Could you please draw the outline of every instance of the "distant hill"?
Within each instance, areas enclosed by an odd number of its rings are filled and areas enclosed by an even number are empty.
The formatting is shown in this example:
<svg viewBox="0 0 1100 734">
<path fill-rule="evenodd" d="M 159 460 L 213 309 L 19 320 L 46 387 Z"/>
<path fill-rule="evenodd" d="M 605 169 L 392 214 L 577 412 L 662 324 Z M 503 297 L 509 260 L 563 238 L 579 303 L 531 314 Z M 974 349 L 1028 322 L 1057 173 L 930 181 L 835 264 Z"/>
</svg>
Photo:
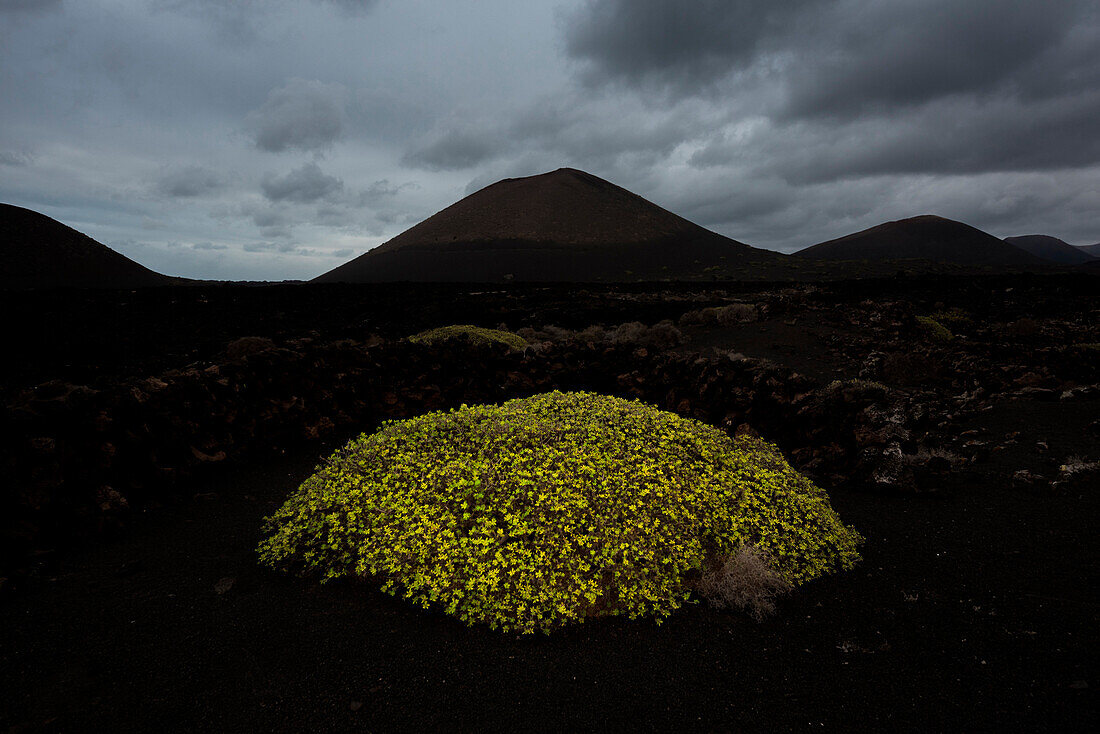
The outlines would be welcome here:
<svg viewBox="0 0 1100 734">
<path fill-rule="evenodd" d="M 1044 261 L 983 231 L 963 223 L 932 215 L 924 215 L 886 223 L 843 237 L 814 245 L 795 253 L 802 257 L 833 260 L 891 260 L 918 259 L 967 265 L 1024 266 L 1041 266 Z"/>
<path fill-rule="evenodd" d="M 546 174 L 499 181 L 468 196 L 376 248 L 316 278 L 318 282 L 447 281 L 609 281 L 705 277 L 704 269 L 758 263 L 765 268 L 789 261 L 789 256 L 751 247 L 698 226 L 610 182 L 579 170 L 564 168 Z"/>
<path fill-rule="evenodd" d="M 1045 235 L 1026 235 L 1028 236 L 1007 237 L 1005 241 L 1033 255 L 1053 263 L 1069 265 L 1083 264 L 1095 259 L 1092 255 L 1057 238 Z"/>
<path fill-rule="evenodd" d="M 1096 258 L 1100 258 L 1100 243 L 1091 245 L 1081 246 L 1077 248 L 1092 256 Z"/>
<path fill-rule="evenodd" d="M 4 265 L 0 273 L 0 288 L 104 287 L 111 288 L 125 288 L 164 285 L 183 281 L 154 272 L 87 236 L 41 213 L 12 205 L 0 204 L 0 252 Z"/>
</svg>

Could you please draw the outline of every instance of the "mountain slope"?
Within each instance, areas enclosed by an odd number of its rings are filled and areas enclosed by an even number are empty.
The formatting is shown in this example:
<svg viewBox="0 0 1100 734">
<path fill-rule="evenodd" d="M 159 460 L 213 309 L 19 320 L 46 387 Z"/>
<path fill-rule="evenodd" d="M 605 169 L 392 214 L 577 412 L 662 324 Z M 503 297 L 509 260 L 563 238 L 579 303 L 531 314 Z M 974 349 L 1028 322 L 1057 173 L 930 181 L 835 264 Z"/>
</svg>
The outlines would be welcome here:
<svg viewBox="0 0 1100 734">
<path fill-rule="evenodd" d="M 1081 250 L 1095 258 L 1100 258 L 1100 243 L 1084 246 L 1079 246 L 1077 249 Z"/>
<path fill-rule="evenodd" d="M 113 288 L 127 288 L 164 285 L 179 281 L 151 270 L 81 233 L 41 213 L 8 204 L 0 204 L 0 252 L 4 265 L 0 275 L 0 288 L 104 287 Z"/>
<path fill-rule="evenodd" d="M 969 265 L 1032 266 L 1043 265 L 1042 260 L 987 233 L 963 223 L 932 215 L 924 215 L 886 223 L 843 237 L 817 244 L 797 252 L 799 256 L 818 259 L 843 260 L 887 260 L 920 259 Z"/>
<path fill-rule="evenodd" d="M 699 277 L 705 267 L 753 262 L 776 263 L 785 261 L 787 256 L 751 247 L 700 227 L 612 183 L 575 169 L 561 169 L 546 174 L 499 181 L 462 199 L 382 245 L 315 279 L 319 282 L 442 281 L 596 281 Z"/>
<path fill-rule="evenodd" d="M 1035 256 L 1053 263 L 1069 265 L 1083 264 L 1095 259 L 1092 255 L 1055 237 L 1043 235 L 1026 235 L 1028 236 L 1007 237 L 1005 241 Z"/>
</svg>

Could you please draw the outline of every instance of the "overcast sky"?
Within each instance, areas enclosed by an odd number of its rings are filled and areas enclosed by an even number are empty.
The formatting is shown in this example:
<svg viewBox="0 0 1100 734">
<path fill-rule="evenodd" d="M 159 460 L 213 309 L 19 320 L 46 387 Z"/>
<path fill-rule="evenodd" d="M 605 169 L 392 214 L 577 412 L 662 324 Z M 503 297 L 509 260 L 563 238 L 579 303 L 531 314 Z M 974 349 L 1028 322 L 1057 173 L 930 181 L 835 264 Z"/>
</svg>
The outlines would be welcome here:
<svg viewBox="0 0 1100 734">
<path fill-rule="evenodd" d="M 198 278 L 275 279 L 313 277 L 386 240 L 472 191 L 496 180 L 571 166 L 602 176 L 706 227 L 759 247 L 789 251 L 893 219 L 931 212 L 967 222 L 999 236 L 1044 233 L 1081 245 L 1100 240 L 1100 4 L 1093 0 L 136 0 L 0 0 L 0 200 L 44 212 L 160 272 Z"/>
</svg>

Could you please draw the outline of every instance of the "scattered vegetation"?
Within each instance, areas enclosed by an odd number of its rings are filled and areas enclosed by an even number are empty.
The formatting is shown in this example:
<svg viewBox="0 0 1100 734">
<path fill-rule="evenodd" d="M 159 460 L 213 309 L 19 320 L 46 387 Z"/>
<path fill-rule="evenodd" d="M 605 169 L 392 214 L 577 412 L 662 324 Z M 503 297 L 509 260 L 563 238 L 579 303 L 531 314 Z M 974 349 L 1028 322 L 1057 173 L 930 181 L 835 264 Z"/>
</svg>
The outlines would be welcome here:
<svg viewBox="0 0 1100 734">
<path fill-rule="evenodd" d="M 885 385 L 880 382 L 858 378 L 842 380 L 834 380 L 826 386 L 826 392 L 834 394 L 840 393 L 846 390 L 854 391 L 863 394 L 870 394 L 876 397 L 883 397 L 890 390 Z"/>
<path fill-rule="evenodd" d="M 715 428 L 641 403 L 596 394 L 551 392 L 494 406 L 472 406 L 385 424 L 377 433 L 358 437 L 326 460 L 267 522 L 268 538 L 258 547 L 262 564 L 327 579 L 350 577 L 377 578 L 384 590 L 473 623 L 522 632 L 547 631 L 597 615 L 665 618 L 688 599 L 707 559 L 731 559 L 703 586 L 721 603 L 744 606 L 761 614 L 772 594 L 857 563 L 860 535 L 840 521 L 823 491 L 788 465 L 775 447 L 750 435 L 732 439 Z M 729 580 L 752 576 L 773 579 L 741 584 Z"/>
<path fill-rule="evenodd" d="M 530 342 L 548 341 L 557 343 L 580 342 L 591 344 L 623 344 L 660 349 L 665 349 L 679 345 L 683 340 L 682 332 L 669 320 L 665 320 L 648 327 L 640 322 L 630 322 L 607 328 L 600 325 L 594 325 L 580 331 L 565 329 L 551 325 L 539 329 L 527 328 L 517 331 L 520 336 Z"/>
<path fill-rule="evenodd" d="M 521 337 L 516 334 L 503 330 L 491 329 L 469 325 L 451 325 L 421 332 L 408 338 L 409 342 L 424 344 L 436 344 L 456 340 L 464 340 L 476 345 L 497 344 L 502 344 L 512 349 L 521 350 L 527 346 L 527 342 Z"/>
<path fill-rule="evenodd" d="M 939 460 L 949 465 L 956 465 L 962 462 L 962 457 L 948 450 L 941 447 L 920 447 L 914 454 L 905 454 L 905 460 L 913 466 L 923 466 L 935 460 Z"/>
<path fill-rule="evenodd" d="M 1067 458 L 1063 464 L 1059 466 L 1059 471 L 1062 476 L 1066 478 L 1071 478 L 1078 475 L 1085 475 L 1100 472 L 1100 461 L 1091 460 L 1080 456 L 1072 456 Z"/>
<path fill-rule="evenodd" d="M 938 310 L 930 316 L 932 319 L 948 327 L 958 329 L 964 329 L 972 327 L 974 323 L 970 314 L 962 308 L 956 307 Z"/>
<path fill-rule="evenodd" d="M 926 316 L 917 316 L 916 321 L 921 330 L 934 341 L 941 342 L 947 342 L 953 340 L 954 336 L 950 330 L 934 318 Z"/>
</svg>

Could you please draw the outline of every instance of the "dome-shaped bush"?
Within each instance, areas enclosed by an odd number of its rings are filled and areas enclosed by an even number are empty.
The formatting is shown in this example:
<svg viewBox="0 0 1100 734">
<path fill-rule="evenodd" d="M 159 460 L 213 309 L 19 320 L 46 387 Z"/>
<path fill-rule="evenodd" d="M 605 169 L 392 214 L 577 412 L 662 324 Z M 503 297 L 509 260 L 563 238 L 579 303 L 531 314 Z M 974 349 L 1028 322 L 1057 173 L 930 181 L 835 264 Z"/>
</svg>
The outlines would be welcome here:
<svg viewBox="0 0 1100 734">
<path fill-rule="evenodd" d="M 495 344 L 502 344 L 513 350 L 523 350 L 527 345 L 526 340 L 514 333 L 497 329 L 491 329 L 469 325 L 451 325 L 424 331 L 409 337 L 407 341 L 423 344 L 437 344 L 449 341 L 464 340 L 476 345 Z"/>
<path fill-rule="evenodd" d="M 399 592 L 426 607 L 434 604 L 469 623 L 482 622 L 508 630 L 544 630 L 600 614 L 666 617 L 690 595 L 694 570 L 753 546 L 769 559 L 781 580 L 794 586 L 858 561 L 859 534 L 841 523 L 823 491 L 788 465 L 774 446 L 752 437 L 731 438 L 714 428 L 641 403 L 596 394 L 552 392 L 496 405 L 472 406 L 387 424 L 374 434 L 359 436 L 329 458 L 267 522 L 271 536 L 260 545 L 261 561 L 270 566 L 329 578 L 380 577 L 385 591 Z"/>
</svg>

